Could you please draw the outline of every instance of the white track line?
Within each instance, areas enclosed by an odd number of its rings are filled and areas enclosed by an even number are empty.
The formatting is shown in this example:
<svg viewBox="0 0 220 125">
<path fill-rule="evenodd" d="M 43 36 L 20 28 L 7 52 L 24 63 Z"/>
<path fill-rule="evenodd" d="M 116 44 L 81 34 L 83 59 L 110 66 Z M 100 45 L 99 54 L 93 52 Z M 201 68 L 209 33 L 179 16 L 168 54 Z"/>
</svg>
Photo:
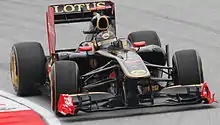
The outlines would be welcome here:
<svg viewBox="0 0 220 125">
<path fill-rule="evenodd" d="M 34 103 L 28 100 L 14 95 L 0 90 L 0 96 L 2 96 L 6 98 L 10 99 L 14 101 L 24 105 L 30 108 L 42 116 L 47 123 L 47 124 L 52 125 L 61 125 L 60 121 L 57 119 L 55 115 L 46 109 L 41 106 Z"/>
</svg>

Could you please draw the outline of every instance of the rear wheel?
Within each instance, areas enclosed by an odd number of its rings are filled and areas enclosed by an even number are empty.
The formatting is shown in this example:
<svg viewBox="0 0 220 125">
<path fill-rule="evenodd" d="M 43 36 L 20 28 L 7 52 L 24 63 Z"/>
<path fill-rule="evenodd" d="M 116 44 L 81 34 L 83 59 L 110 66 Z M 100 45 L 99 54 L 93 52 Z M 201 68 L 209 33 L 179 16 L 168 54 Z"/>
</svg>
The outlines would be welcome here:
<svg viewBox="0 0 220 125">
<path fill-rule="evenodd" d="M 173 77 L 175 85 L 186 85 L 199 84 L 203 82 L 204 82 L 203 72 L 201 59 L 197 52 L 195 50 L 191 49 L 187 50 L 183 50 L 175 52 L 175 53 L 172 59 L 173 67 Z"/>
<path fill-rule="evenodd" d="M 41 83 L 41 84 L 45 82 L 46 70 L 45 66 L 46 60 L 41 44 L 36 42 L 23 42 L 25 43 L 20 43 L 14 44 L 11 51 L 10 60 L 10 70 L 12 82 L 15 91 L 18 96 L 30 96 L 35 94 L 39 91 L 36 88 L 37 84 Z"/>
<path fill-rule="evenodd" d="M 159 37 L 155 31 L 135 31 L 137 32 L 133 32 L 128 35 L 128 40 L 132 43 L 136 42 L 145 41 L 147 46 L 145 47 L 141 47 L 138 53 L 144 61 L 151 63 L 151 64 L 162 65 L 164 66 L 166 64 L 165 53 L 163 49 L 161 47 L 161 43 Z M 158 77 L 162 77 L 162 75 L 163 73 L 157 69 L 153 68 L 154 69 L 149 68 L 149 69 L 152 73 L 153 76 Z"/>
<path fill-rule="evenodd" d="M 58 111 L 58 110 L 57 106 L 60 94 L 76 94 L 78 91 L 79 73 L 79 69 L 77 63 L 72 61 L 56 61 L 52 68 L 51 75 L 51 105 L 52 109 L 56 115 L 60 116 L 61 115 Z"/>
<path fill-rule="evenodd" d="M 133 32 L 128 35 L 128 40 L 132 41 L 131 42 L 131 43 L 136 42 L 145 41 L 146 43 L 146 45 L 156 45 L 161 47 L 161 43 L 159 38 L 156 32 L 154 31 L 135 31 L 137 32 Z"/>
</svg>

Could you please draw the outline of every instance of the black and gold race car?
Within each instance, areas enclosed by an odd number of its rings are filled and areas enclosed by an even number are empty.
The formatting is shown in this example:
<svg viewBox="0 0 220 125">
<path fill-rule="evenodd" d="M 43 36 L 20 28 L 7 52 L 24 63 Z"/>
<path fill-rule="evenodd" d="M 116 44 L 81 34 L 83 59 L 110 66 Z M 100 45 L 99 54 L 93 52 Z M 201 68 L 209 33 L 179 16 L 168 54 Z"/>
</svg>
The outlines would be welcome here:
<svg viewBox="0 0 220 125">
<path fill-rule="evenodd" d="M 101 1 L 97 2 L 91 2 L 56 5 L 49 5 L 46 16 L 49 50 L 50 56 L 45 56 L 44 51 L 40 43 L 34 42 L 26 42 L 14 44 L 11 53 L 11 60 L 10 64 L 12 81 L 15 90 L 18 96 L 29 96 L 47 92 L 45 93 L 51 96 L 51 106 L 53 111 L 58 115 L 76 114 L 79 111 L 87 112 L 100 111 L 106 111 L 118 109 L 133 108 L 139 108 L 153 106 L 167 106 L 203 103 L 210 104 L 214 102 L 214 94 L 211 94 L 207 85 L 204 81 L 201 58 L 196 50 L 190 49 L 176 51 L 171 59 L 169 55 L 169 47 L 167 44 L 163 50 L 159 37 L 155 31 L 136 31 L 131 33 L 125 38 L 118 38 L 116 34 L 115 7 L 114 3 L 110 1 Z M 83 32 L 86 36 L 85 41 L 81 42 L 77 48 L 73 49 L 55 49 L 56 39 L 55 24 L 70 23 L 76 22 L 90 22 L 89 30 Z"/>
</svg>

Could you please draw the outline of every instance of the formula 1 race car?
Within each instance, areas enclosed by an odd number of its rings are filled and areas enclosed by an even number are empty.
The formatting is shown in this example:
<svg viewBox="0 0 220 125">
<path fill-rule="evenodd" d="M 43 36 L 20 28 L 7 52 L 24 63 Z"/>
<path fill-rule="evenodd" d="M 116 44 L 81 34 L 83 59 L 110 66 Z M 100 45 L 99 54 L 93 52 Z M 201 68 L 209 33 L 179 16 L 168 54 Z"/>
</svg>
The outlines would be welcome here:
<svg viewBox="0 0 220 125">
<path fill-rule="evenodd" d="M 201 59 L 197 51 L 193 49 L 182 50 L 176 51 L 171 60 L 168 45 L 163 50 L 159 37 L 155 31 L 138 31 L 130 33 L 127 38 L 117 38 L 116 33 L 115 6 L 113 2 L 109 1 L 100 1 L 96 2 L 76 3 L 71 4 L 55 5 L 49 6 L 46 15 L 49 50 L 50 55 L 46 57 L 40 43 L 34 42 L 26 42 L 14 44 L 12 48 L 11 55 L 10 67 L 12 83 L 18 96 L 29 96 L 46 92 L 51 98 L 51 106 L 56 115 L 65 115 L 69 114 L 73 115 L 79 111 L 88 112 L 117 110 L 115 109 L 138 108 L 157 106 L 169 106 L 204 103 L 209 104 L 215 102 L 214 95 L 211 93 L 207 85 L 204 81 L 202 65 Z M 77 48 L 73 49 L 55 49 L 56 39 L 55 24 L 70 23 L 76 22 L 90 22 L 89 31 L 82 31 L 86 36 L 85 41 L 81 42 Z"/>
</svg>

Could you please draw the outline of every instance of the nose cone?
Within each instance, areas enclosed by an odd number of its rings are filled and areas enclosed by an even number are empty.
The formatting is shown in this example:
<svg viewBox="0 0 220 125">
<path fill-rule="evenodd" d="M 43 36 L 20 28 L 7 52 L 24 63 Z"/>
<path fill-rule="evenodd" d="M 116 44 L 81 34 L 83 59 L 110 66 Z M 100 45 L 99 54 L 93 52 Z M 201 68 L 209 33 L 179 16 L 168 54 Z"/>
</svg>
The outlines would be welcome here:
<svg viewBox="0 0 220 125">
<path fill-rule="evenodd" d="M 96 26 L 99 30 L 104 31 L 102 30 L 107 30 L 109 27 L 109 21 L 107 17 L 105 16 L 101 16 L 97 19 L 97 23 Z"/>
</svg>

